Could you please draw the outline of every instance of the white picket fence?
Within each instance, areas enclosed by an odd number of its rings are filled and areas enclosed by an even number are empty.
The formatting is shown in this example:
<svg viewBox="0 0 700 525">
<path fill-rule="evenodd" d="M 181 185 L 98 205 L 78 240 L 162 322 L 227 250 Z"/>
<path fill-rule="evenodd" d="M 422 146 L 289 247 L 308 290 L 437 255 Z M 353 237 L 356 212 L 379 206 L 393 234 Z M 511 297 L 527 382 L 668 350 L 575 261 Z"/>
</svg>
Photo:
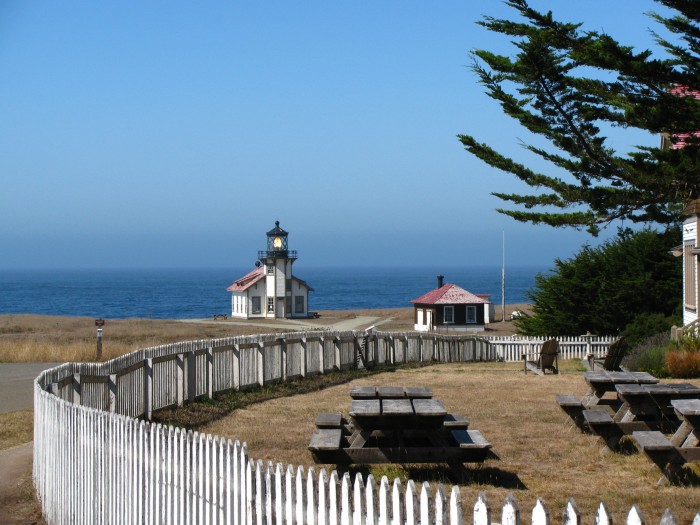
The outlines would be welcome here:
<svg viewBox="0 0 700 525">
<path fill-rule="evenodd" d="M 615 336 L 543 336 L 531 337 L 514 335 L 497 337 L 487 336 L 486 338 L 499 357 L 505 362 L 513 362 L 522 360 L 522 355 L 535 356 L 538 352 L 543 342 L 554 337 L 559 343 L 559 359 L 584 359 L 588 354 L 592 354 L 597 358 L 601 358 L 606 354 L 608 347 L 619 337 Z"/>
<path fill-rule="evenodd" d="M 501 359 L 489 342 L 472 336 L 422 336 L 418 334 L 369 334 L 345 333 L 266 335 L 180 343 L 141 350 L 105 363 L 70 363 L 45 371 L 35 380 L 34 482 L 48 523 L 125 524 L 148 523 L 266 525 L 464 525 L 458 486 L 450 489 L 449 499 L 441 486 L 433 493 L 426 483 L 418 489 L 411 480 L 404 487 L 383 477 L 378 484 L 372 477 L 355 479 L 311 468 L 267 464 L 247 457 L 246 444 L 133 419 L 139 416 L 150 417 L 151 411 L 226 389 L 238 389 L 334 369 L 357 366 L 357 349 L 364 347 L 370 362 L 437 361 L 472 361 Z M 491 513 L 483 495 L 474 506 L 474 525 L 491 525 Z M 520 512 L 511 497 L 503 507 L 501 524 L 519 525 Z M 539 525 L 549 524 L 549 513 L 541 500 L 532 511 L 532 522 Z M 572 499 L 564 512 L 564 523 L 581 523 Z M 644 522 L 638 509 L 634 506 L 627 517 L 629 525 Z M 602 504 L 596 516 L 597 523 L 612 522 Z M 662 523 L 675 522 L 668 513 Z M 700 525 L 697 515 L 693 525 Z"/>
</svg>

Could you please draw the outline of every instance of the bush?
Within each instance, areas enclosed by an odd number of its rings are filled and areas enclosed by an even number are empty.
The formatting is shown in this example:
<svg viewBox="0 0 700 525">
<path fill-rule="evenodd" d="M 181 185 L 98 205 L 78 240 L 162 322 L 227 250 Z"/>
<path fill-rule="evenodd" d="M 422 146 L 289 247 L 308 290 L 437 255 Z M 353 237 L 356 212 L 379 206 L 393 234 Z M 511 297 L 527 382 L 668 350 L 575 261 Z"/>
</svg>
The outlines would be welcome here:
<svg viewBox="0 0 700 525">
<path fill-rule="evenodd" d="M 669 374 L 666 362 L 667 347 L 669 346 L 669 333 L 660 333 L 647 338 L 642 342 L 633 347 L 632 351 L 624 358 L 623 365 L 628 369 L 634 371 L 642 371 L 647 372 L 657 377 L 667 377 Z"/>
<path fill-rule="evenodd" d="M 666 357 L 668 370 L 672 377 L 677 378 L 695 378 L 700 377 L 700 338 L 697 336 L 685 336 L 680 338 L 678 342 L 674 343 L 670 346 Z"/>
<path fill-rule="evenodd" d="M 625 327 L 621 335 L 627 340 L 631 347 L 641 343 L 651 337 L 657 334 L 662 335 L 664 331 L 667 344 L 671 328 L 675 324 L 681 324 L 679 320 L 674 316 L 667 316 L 661 313 L 644 312 L 637 315 L 632 322 Z"/>
<path fill-rule="evenodd" d="M 555 268 L 545 274 L 538 274 L 535 279 L 535 285 L 525 294 L 532 305 L 532 314 L 513 319 L 518 332 L 524 335 L 567 335 L 574 336 L 588 332 L 609 335 L 619 334 L 631 323 L 640 338 L 667 329 L 663 318 L 675 314 L 681 303 L 682 275 L 681 260 L 670 255 L 667 247 L 680 243 L 680 228 L 672 227 L 663 232 L 646 229 L 635 232 L 623 231 L 616 237 L 595 248 L 586 246 L 570 260 L 555 260 Z"/>
<path fill-rule="evenodd" d="M 700 377 L 700 353 L 673 349 L 667 353 L 667 365 L 670 375 L 675 378 L 695 378 Z"/>
</svg>

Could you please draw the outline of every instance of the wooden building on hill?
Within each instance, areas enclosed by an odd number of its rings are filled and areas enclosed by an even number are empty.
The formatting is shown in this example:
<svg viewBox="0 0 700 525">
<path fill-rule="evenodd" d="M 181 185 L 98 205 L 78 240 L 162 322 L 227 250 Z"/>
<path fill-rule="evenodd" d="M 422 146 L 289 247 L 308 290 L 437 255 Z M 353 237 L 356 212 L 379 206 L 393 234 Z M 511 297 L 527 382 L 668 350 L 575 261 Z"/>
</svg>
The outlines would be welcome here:
<svg viewBox="0 0 700 525">
<path fill-rule="evenodd" d="M 293 275 L 292 267 L 297 258 L 297 252 L 288 250 L 288 233 L 279 227 L 279 221 L 275 221 L 275 227 L 267 233 L 267 250 L 259 251 L 255 269 L 234 282 L 227 290 L 232 293 L 231 308 L 231 317 L 236 318 L 250 319 L 259 318 L 303 318 L 309 316 L 309 292 L 314 290 L 306 282 Z"/>
<path fill-rule="evenodd" d="M 443 275 L 438 276 L 437 288 L 411 301 L 414 305 L 414 330 L 419 331 L 451 331 L 483 331 L 492 317 L 492 306 L 489 294 L 474 294 L 454 284 L 443 284 Z"/>
</svg>

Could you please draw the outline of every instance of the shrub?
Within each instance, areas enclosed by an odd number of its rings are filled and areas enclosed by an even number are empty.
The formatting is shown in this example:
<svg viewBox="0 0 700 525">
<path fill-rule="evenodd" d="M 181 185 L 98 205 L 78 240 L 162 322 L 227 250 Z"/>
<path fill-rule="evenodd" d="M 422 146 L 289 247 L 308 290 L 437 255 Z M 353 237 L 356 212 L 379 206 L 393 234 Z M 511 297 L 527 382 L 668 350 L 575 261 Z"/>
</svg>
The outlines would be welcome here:
<svg viewBox="0 0 700 525">
<path fill-rule="evenodd" d="M 525 294 L 532 305 L 532 314 L 515 318 L 513 322 L 519 333 L 526 335 L 579 335 L 587 332 L 610 335 L 619 334 L 630 324 L 634 324 L 635 334 L 642 338 L 669 328 L 663 318 L 675 314 L 681 302 L 682 278 L 681 260 L 668 254 L 668 247 L 680 243 L 680 228 L 671 227 L 662 233 L 647 229 L 635 232 L 624 230 L 616 237 L 595 248 L 586 246 L 571 259 L 555 261 L 555 266 L 549 273 L 536 275 L 534 286 Z"/>
<path fill-rule="evenodd" d="M 695 378 L 700 377 L 700 353 L 681 350 L 671 349 L 666 355 L 668 371 L 673 378 Z"/>
<path fill-rule="evenodd" d="M 624 359 L 623 364 L 627 369 L 635 371 L 645 371 L 657 377 L 667 377 L 668 375 L 666 360 L 667 347 L 669 346 L 669 335 L 666 331 L 647 338 L 642 342 L 633 347 L 633 348 Z"/>
<path fill-rule="evenodd" d="M 697 336 L 683 336 L 678 341 L 670 346 L 666 357 L 668 370 L 672 377 L 677 378 L 693 378 L 700 377 L 700 338 Z"/>
<path fill-rule="evenodd" d="M 621 335 L 625 338 L 632 347 L 658 334 L 660 336 L 665 333 L 665 343 L 668 343 L 671 327 L 675 324 L 680 324 L 678 320 L 675 316 L 667 316 L 661 313 L 644 312 L 637 315 L 632 322 L 625 327 Z"/>
</svg>

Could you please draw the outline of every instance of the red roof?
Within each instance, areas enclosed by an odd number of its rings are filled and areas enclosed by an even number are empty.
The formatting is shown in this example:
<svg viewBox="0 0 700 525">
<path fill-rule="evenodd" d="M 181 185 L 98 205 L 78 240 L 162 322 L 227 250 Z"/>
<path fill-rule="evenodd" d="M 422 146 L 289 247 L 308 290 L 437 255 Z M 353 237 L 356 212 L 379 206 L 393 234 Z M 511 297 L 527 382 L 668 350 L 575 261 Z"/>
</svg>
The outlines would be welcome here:
<svg viewBox="0 0 700 525">
<path fill-rule="evenodd" d="M 674 139 L 670 149 L 682 149 L 690 142 L 690 138 L 694 136 L 693 143 L 697 145 L 697 139 L 700 138 L 700 132 L 695 132 L 691 133 L 681 133 L 673 134 Z M 673 94 L 680 96 L 690 96 L 700 101 L 700 92 L 692 89 L 687 86 L 676 85 L 669 90 Z"/>
<path fill-rule="evenodd" d="M 227 290 L 231 292 L 238 291 L 244 291 L 265 277 L 264 271 L 264 267 L 260 266 L 243 277 L 235 281 Z"/>
<path fill-rule="evenodd" d="M 416 299 L 411 300 L 410 303 L 427 304 L 487 304 L 491 301 L 467 291 L 456 285 L 448 283 L 439 288 L 431 291 Z"/>
</svg>

